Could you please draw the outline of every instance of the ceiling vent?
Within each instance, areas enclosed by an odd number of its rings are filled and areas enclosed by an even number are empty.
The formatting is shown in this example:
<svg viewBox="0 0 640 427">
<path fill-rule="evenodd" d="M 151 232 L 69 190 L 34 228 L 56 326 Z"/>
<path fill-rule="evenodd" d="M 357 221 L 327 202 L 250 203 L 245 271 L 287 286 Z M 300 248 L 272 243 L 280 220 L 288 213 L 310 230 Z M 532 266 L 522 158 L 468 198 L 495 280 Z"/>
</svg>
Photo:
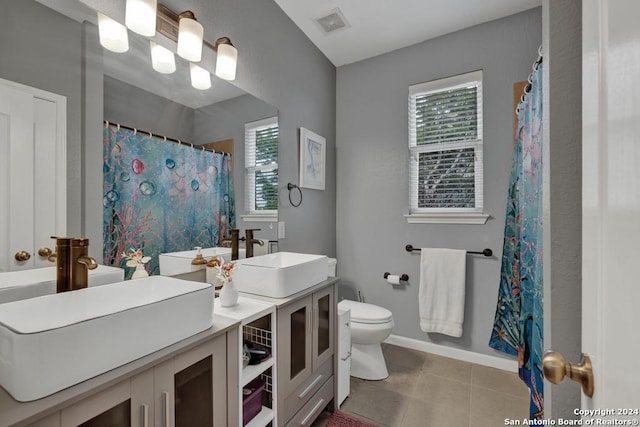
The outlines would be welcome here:
<svg viewBox="0 0 640 427">
<path fill-rule="evenodd" d="M 342 13 L 338 7 L 330 12 L 325 16 L 316 19 L 315 22 L 321 29 L 325 34 L 331 33 L 341 29 L 349 28 L 351 26 L 347 21 Z"/>
</svg>

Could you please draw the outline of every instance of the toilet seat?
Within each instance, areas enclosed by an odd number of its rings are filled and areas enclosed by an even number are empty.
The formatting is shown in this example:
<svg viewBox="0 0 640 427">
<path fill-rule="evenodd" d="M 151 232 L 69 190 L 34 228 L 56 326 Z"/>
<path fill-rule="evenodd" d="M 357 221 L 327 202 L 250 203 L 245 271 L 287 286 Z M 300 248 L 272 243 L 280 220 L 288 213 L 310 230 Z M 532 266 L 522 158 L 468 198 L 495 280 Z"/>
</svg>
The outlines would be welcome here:
<svg viewBox="0 0 640 427">
<path fill-rule="evenodd" d="M 393 320 L 392 312 L 387 309 L 371 304 L 364 303 L 348 300 L 341 300 L 338 305 L 342 308 L 351 310 L 350 311 L 351 322 L 366 324 L 380 324 L 387 323 Z"/>
</svg>

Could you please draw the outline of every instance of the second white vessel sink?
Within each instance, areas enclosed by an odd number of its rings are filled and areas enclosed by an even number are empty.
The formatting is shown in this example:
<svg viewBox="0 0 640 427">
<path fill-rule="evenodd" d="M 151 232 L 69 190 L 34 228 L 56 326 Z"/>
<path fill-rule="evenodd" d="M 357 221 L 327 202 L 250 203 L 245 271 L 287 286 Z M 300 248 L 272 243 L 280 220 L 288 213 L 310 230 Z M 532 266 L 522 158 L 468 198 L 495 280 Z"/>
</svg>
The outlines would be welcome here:
<svg viewBox="0 0 640 427">
<path fill-rule="evenodd" d="M 213 323 L 213 287 L 208 284 L 158 276 L 145 278 L 7 303 L 0 305 L 0 385 L 17 401 L 32 401 L 49 395 L 168 346 L 211 327 Z"/>
<path fill-rule="evenodd" d="M 244 259 L 238 262 L 238 268 L 234 273 L 233 279 L 239 291 L 268 297 L 283 298 L 304 290 L 327 279 L 328 275 L 328 256 L 288 252 L 278 252 Z"/>
<path fill-rule="evenodd" d="M 43 268 L 0 273 L 0 304 L 30 298 L 56 293 L 56 267 L 48 267 Z M 88 284 L 90 287 L 119 282 L 124 281 L 124 270 L 120 268 L 102 265 L 98 265 L 96 269 L 88 271 Z"/>
</svg>

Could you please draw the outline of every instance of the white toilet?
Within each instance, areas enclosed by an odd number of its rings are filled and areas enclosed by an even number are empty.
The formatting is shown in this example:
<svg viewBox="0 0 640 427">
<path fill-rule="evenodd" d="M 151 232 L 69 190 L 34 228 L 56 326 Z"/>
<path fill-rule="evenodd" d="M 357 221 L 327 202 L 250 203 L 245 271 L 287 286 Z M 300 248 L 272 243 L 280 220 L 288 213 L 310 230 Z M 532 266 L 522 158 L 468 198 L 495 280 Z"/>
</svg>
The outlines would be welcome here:
<svg viewBox="0 0 640 427">
<path fill-rule="evenodd" d="M 338 304 L 339 309 L 350 309 L 351 353 L 351 376 L 368 380 L 382 380 L 389 376 L 380 343 L 389 336 L 394 326 L 392 313 L 387 309 L 371 304 L 342 299 Z M 335 276 L 335 260 L 329 259 L 329 276 Z"/>
</svg>

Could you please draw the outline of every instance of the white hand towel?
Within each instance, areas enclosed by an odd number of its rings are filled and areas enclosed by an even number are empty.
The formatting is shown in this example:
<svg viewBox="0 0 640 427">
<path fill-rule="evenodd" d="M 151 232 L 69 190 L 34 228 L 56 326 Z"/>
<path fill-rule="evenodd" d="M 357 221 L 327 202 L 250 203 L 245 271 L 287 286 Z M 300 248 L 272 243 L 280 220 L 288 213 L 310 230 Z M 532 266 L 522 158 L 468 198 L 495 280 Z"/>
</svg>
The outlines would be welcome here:
<svg viewBox="0 0 640 427">
<path fill-rule="evenodd" d="M 464 317 L 466 270 L 466 251 L 450 249 L 422 248 L 421 253 L 419 300 L 420 327 L 425 332 L 436 332 L 456 337 L 462 336 L 462 328 Z"/>
</svg>

